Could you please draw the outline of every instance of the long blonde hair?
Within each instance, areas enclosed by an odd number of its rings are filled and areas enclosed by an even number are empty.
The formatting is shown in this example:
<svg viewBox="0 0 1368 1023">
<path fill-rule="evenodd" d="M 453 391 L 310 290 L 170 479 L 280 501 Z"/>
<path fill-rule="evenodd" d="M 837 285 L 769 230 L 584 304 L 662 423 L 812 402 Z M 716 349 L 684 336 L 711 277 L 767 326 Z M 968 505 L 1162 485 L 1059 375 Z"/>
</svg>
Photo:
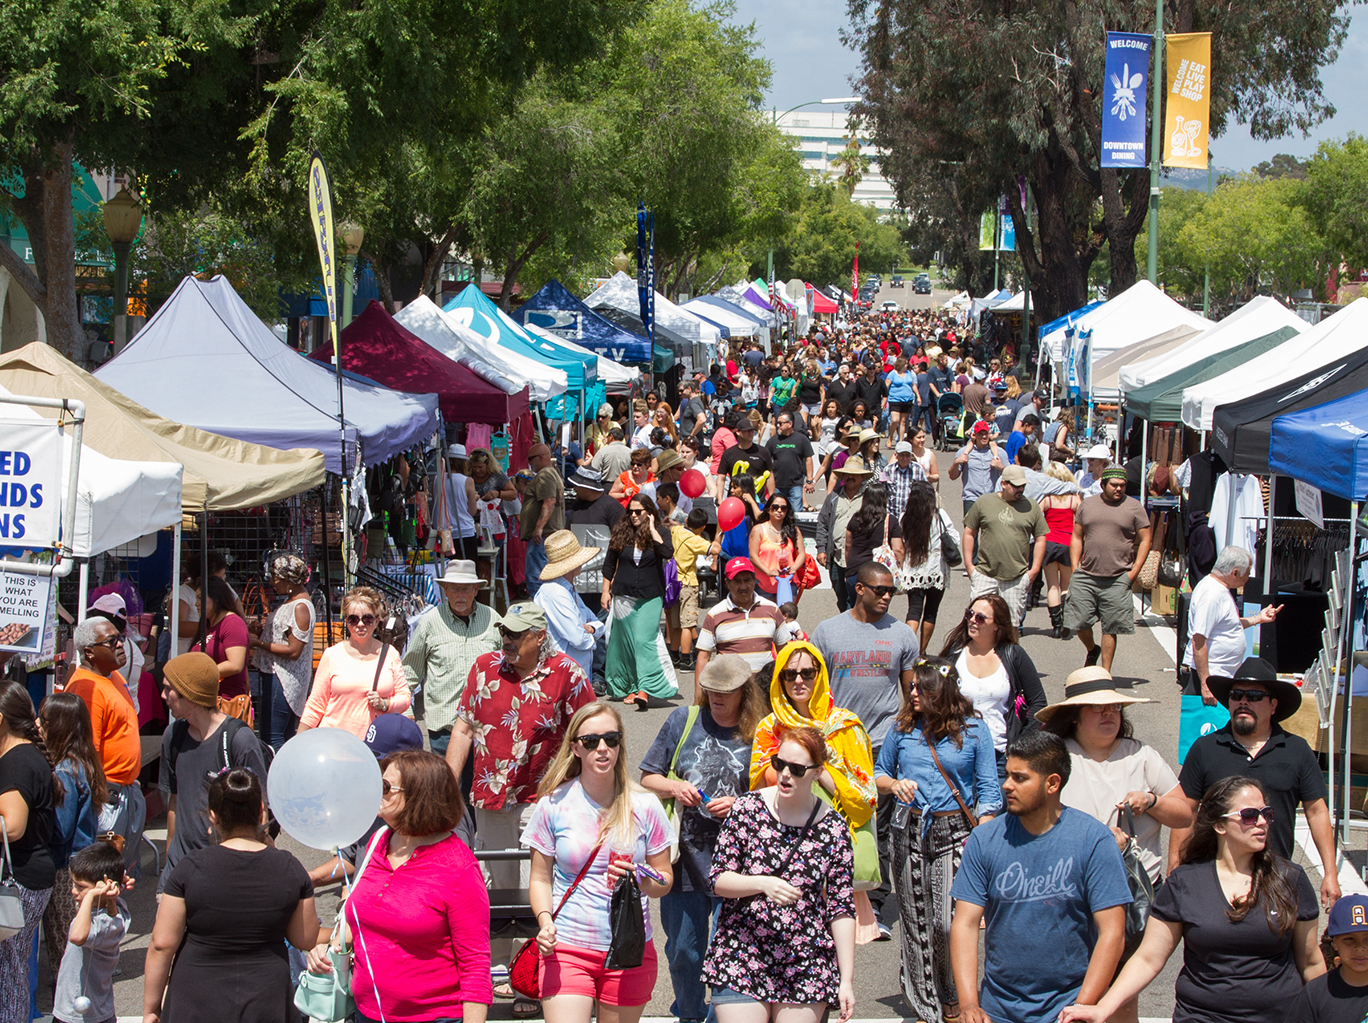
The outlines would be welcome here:
<svg viewBox="0 0 1368 1023">
<path fill-rule="evenodd" d="M 580 777 L 583 762 L 572 751 L 572 744 L 586 721 L 601 714 L 611 716 L 623 738 L 618 747 L 618 755 L 614 768 L 615 791 L 613 799 L 600 821 L 600 840 L 611 841 L 614 837 L 625 844 L 634 843 L 636 836 L 632 798 L 634 793 L 647 791 L 631 780 L 628 772 L 623 719 L 615 706 L 602 702 L 595 702 L 582 707 L 572 716 L 559 749 L 542 778 L 538 791 L 539 797 L 545 797 L 561 786 Z"/>
</svg>

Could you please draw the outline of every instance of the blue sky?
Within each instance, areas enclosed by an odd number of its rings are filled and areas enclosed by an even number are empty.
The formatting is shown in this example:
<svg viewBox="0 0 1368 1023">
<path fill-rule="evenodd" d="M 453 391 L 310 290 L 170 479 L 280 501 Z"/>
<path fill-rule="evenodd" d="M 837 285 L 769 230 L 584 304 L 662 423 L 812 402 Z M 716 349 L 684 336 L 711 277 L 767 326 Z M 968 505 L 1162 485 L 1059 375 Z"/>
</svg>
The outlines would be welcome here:
<svg viewBox="0 0 1368 1023">
<path fill-rule="evenodd" d="M 838 34 L 846 23 L 846 5 L 840 0 L 808 0 L 796 4 L 789 0 L 735 0 L 737 23 L 755 22 L 765 55 L 773 63 L 774 77 L 767 103 L 781 111 L 806 101 L 852 95 L 849 79 L 857 67 L 856 54 L 842 46 Z M 1357 14 L 1337 62 L 1321 71 L 1326 95 L 1339 111 L 1334 118 L 1316 127 L 1307 139 L 1298 134 L 1271 142 L 1255 141 L 1244 126 L 1232 125 L 1223 136 L 1212 141 L 1212 150 L 1217 167 L 1244 170 L 1283 151 L 1304 158 L 1313 154 L 1320 140 L 1342 138 L 1351 130 L 1368 136 L 1368 106 L 1361 99 L 1368 91 L 1368 15 Z"/>
</svg>

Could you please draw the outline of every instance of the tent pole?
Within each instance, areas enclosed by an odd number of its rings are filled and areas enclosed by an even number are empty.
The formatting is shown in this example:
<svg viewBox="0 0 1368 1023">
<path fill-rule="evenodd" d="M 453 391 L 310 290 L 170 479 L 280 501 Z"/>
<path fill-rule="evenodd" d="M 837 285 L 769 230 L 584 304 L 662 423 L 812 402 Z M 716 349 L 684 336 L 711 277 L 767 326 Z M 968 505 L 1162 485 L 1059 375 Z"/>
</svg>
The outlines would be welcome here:
<svg viewBox="0 0 1368 1023">
<path fill-rule="evenodd" d="M 177 520 L 173 533 L 173 552 L 172 595 L 171 604 L 172 612 L 170 616 L 171 656 L 176 656 L 178 651 L 180 613 L 179 612 L 179 587 L 181 582 L 182 562 L 182 522 Z"/>
<path fill-rule="evenodd" d="M 1360 502 L 1352 501 L 1350 507 L 1348 554 L 1349 572 L 1341 582 L 1346 587 L 1346 599 L 1340 632 L 1344 650 L 1337 644 L 1332 670 L 1335 676 L 1333 684 L 1338 689 L 1339 671 L 1343 670 L 1345 692 L 1341 754 L 1343 765 L 1343 804 L 1336 830 L 1344 829 L 1340 841 L 1347 841 L 1348 824 L 1351 818 L 1352 774 L 1351 754 L 1352 744 L 1352 669 L 1353 627 L 1356 620 L 1354 602 L 1356 590 L 1355 580 L 1357 573 L 1356 557 L 1358 521 Z"/>
<path fill-rule="evenodd" d="M 1140 476 L 1140 488 L 1141 492 L 1140 501 L 1142 509 L 1148 510 L 1147 500 L 1148 496 L 1147 475 L 1146 469 L 1148 462 L 1148 422 L 1146 419 L 1141 430 L 1142 440 Z M 1124 461 L 1118 464 L 1125 465 Z M 1117 412 L 1123 417 L 1123 413 Z M 1142 421 L 1137 419 L 1137 423 Z"/>
<path fill-rule="evenodd" d="M 80 561 L 78 580 L 78 599 L 77 622 L 83 622 L 87 616 L 87 610 L 89 583 L 89 559 L 85 558 Z"/>
<path fill-rule="evenodd" d="M 197 643 L 204 651 L 207 623 L 207 581 L 209 577 L 208 560 L 208 513 L 207 508 L 200 514 L 201 544 L 201 569 L 200 610 L 197 628 Z"/>
<path fill-rule="evenodd" d="M 1271 473 L 1269 479 L 1269 490 L 1266 533 L 1264 548 L 1264 563 L 1263 570 L 1264 592 L 1271 605 L 1274 594 L 1272 583 L 1273 541 L 1277 473 Z"/>
<path fill-rule="evenodd" d="M 321 523 L 320 530 L 322 553 L 325 630 L 328 646 L 332 645 L 334 641 L 332 627 L 331 569 L 327 525 L 327 508 L 328 500 L 325 474 L 325 483 L 319 487 L 319 502 Z"/>
</svg>

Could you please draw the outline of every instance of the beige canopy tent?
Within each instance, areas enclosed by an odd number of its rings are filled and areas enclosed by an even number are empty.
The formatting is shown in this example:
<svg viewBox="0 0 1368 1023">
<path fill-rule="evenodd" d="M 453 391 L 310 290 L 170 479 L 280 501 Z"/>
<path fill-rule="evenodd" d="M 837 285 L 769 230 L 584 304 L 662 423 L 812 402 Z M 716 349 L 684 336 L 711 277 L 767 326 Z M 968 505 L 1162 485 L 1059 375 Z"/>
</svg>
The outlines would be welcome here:
<svg viewBox="0 0 1368 1023">
<path fill-rule="evenodd" d="M 1122 349 L 1096 361 L 1093 368 L 1093 393 L 1100 398 L 1119 395 L 1119 379 L 1122 368 L 1140 360 L 1158 357 L 1176 349 L 1201 332 L 1201 329 L 1191 324 L 1179 324 L 1135 345 Z"/>
<path fill-rule="evenodd" d="M 277 501 L 320 485 L 325 477 L 323 455 L 315 449 L 281 450 L 221 436 L 161 418 L 73 364 L 45 343 L 36 342 L 0 357 L 0 386 L 14 394 L 78 399 L 85 403 L 87 412 L 83 444 L 108 457 L 135 461 L 179 463 L 183 468 L 182 511 L 191 513 L 249 508 Z M 46 418 L 57 418 L 58 409 L 39 409 Z M 223 386 L 210 381 L 212 367 L 206 370 L 206 386 Z"/>
</svg>

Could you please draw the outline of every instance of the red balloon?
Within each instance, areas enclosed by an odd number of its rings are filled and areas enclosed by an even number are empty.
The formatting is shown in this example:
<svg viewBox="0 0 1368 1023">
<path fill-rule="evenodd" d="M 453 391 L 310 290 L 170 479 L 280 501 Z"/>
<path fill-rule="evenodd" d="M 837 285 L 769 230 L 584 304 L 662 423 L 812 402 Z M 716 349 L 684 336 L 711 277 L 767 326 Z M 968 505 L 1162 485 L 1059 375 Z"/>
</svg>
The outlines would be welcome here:
<svg viewBox="0 0 1368 1023">
<path fill-rule="evenodd" d="M 691 499 L 699 497 L 705 491 L 705 478 L 698 469 L 694 468 L 686 471 L 679 480 L 679 489 Z"/>
<path fill-rule="evenodd" d="M 745 506 L 739 498 L 732 497 L 724 500 L 718 508 L 718 525 L 721 530 L 726 531 L 733 529 L 742 522 L 745 514 Z"/>
</svg>

